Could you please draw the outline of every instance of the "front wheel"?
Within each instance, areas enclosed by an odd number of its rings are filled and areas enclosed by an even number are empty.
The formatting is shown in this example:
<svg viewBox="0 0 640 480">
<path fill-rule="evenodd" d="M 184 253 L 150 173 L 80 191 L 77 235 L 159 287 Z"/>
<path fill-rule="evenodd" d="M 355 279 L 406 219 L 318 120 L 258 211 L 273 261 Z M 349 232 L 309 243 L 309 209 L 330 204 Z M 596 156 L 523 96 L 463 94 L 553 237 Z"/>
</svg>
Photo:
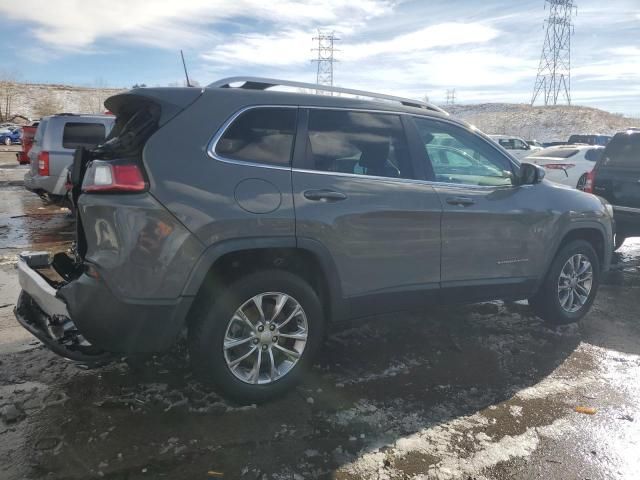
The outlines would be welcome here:
<svg viewBox="0 0 640 480">
<path fill-rule="evenodd" d="M 240 278 L 213 298 L 210 306 L 204 308 L 199 318 L 195 319 L 189 329 L 189 351 L 194 369 L 204 381 L 212 384 L 226 397 L 242 403 L 257 403 L 269 400 L 286 392 L 299 380 L 302 373 L 309 365 L 323 338 L 324 324 L 321 303 L 315 291 L 302 278 L 285 271 L 273 270 L 250 274 Z"/>
<path fill-rule="evenodd" d="M 10 146 L 11 144 L 11 139 L 8 137 L 6 137 L 4 141 L 4 143 L 6 146 Z"/>
<path fill-rule="evenodd" d="M 616 251 L 620 249 L 623 245 L 626 239 L 626 237 L 620 234 L 616 233 L 614 237 L 614 251 Z"/>
<path fill-rule="evenodd" d="M 552 263 L 548 273 L 535 296 L 529 299 L 529 303 L 536 315 L 551 324 L 559 325 L 577 322 L 587 314 L 595 298 L 599 286 L 600 270 L 599 259 L 592 246 L 587 241 L 577 240 L 568 244 L 559 251 Z"/>
</svg>

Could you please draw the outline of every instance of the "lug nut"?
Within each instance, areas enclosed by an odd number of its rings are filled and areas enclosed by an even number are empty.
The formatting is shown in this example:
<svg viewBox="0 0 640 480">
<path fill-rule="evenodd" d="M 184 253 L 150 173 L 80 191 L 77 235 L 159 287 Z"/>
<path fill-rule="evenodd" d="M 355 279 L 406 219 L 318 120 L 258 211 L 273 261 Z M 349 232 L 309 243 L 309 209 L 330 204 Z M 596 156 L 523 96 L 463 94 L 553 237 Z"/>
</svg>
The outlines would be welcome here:
<svg viewBox="0 0 640 480">
<path fill-rule="evenodd" d="M 273 331 L 275 330 L 275 324 L 271 324 L 270 326 L 270 330 Z"/>
<path fill-rule="evenodd" d="M 273 336 L 272 338 L 272 342 L 275 342 L 273 343 L 277 342 L 278 337 L 277 336 Z"/>
<path fill-rule="evenodd" d="M 261 332 L 265 329 L 264 328 L 261 324 L 260 327 L 259 325 L 257 329 L 260 333 Z"/>
<path fill-rule="evenodd" d="M 253 341 L 254 344 L 258 344 L 259 342 L 259 341 L 256 337 Z"/>
<path fill-rule="evenodd" d="M 262 345 L 262 350 L 266 350 L 267 349 L 267 345 L 265 344 Z"/>
</svg>

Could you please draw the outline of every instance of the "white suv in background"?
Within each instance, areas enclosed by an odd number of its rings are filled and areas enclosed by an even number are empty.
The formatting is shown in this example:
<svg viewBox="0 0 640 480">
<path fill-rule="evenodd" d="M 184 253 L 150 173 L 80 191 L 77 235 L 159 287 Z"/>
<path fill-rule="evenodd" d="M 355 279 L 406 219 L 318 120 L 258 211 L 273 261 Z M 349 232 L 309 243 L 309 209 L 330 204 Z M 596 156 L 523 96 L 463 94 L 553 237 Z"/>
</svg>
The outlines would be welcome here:
<svg viewBox="0 0 640 480">
<path fill-rule="evenodd" d="M 539 149 L 539 147 L 531 146 L 523 139 L 519 137 L 504 135 L 488 135 L 491 139 L 506 149 L 517 158 L 521 159 L 529 155 L 534 151 Z"/>
</svg>

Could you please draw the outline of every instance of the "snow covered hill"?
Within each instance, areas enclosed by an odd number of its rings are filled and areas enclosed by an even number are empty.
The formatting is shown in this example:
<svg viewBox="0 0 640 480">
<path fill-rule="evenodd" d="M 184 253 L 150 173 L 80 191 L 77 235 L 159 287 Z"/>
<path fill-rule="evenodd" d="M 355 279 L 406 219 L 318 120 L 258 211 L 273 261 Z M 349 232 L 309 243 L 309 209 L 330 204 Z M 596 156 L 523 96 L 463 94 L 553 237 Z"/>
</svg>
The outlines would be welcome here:
<svg viewBox="0 0 640 480">
<path fill-rule="evenodd" d="M 537 106 L 533 107 L 527 104 L 488 103 L 472 105 L 447 105 L 442 107 L 453 116 L 476 126 L 488 134 L 505 134 L 521 136 L 526 139 L 535 139 L 542 142 L 553 141 L 566 141 L 571 134 L 593 133 L 606 134 L 612 134 L 631 126 L 640 126 L 640 118 L 629 118 L 594 108 L 579 106 Z"/>
</svg>

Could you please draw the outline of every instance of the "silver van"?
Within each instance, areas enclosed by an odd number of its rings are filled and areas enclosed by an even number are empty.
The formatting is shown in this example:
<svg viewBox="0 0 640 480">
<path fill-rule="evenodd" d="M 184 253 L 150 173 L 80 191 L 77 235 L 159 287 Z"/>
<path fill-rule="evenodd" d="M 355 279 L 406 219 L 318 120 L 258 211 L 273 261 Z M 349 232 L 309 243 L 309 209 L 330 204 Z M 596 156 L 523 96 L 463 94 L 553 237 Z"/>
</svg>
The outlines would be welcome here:
<svg viewBox="0 0 640 480">
<path fill-rule="evenodd" d="M 109 115 L 92 115 L 58 114 L 43 118 L 38 126 L 32 148 L 29 153 L 29 158 L 31 167 L 24 177 L 25 187 L 29 190 L 54 201 L 63 199 L 66 195 L 66 182 L 68 169 L 73 160 L 74 151 L 80 147 L 91 148 L 103 142 L 112 129 L 116 117 Z"/>
</svg>

